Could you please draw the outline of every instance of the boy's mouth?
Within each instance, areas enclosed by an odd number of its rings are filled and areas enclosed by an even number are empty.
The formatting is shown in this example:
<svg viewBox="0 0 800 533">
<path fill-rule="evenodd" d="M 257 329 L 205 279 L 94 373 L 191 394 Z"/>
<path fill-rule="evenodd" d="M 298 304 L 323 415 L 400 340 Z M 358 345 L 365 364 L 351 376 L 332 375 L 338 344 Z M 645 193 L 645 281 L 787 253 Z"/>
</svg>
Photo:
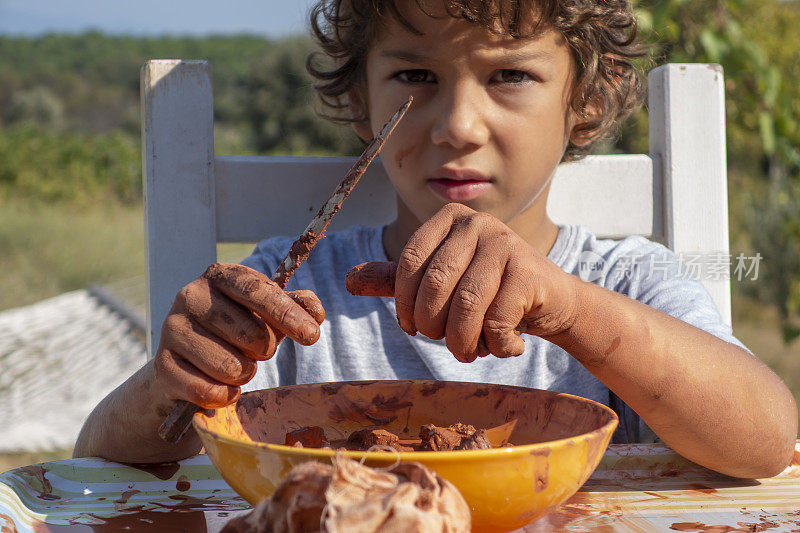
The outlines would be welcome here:
<svg viewBox="0 0 800 533">
<path fill-rule="evenodd" d="M 477 171 L 469 169 L 451 169 L 443 168 L 436 171 L 432 177 L 428 179 L 429 186 L 435 194 L 448 201 L 459 202 L 463 202 L 472 200 L 484 194 L 491 186 L 492 180 L 488 177 Z"/>
</svg>

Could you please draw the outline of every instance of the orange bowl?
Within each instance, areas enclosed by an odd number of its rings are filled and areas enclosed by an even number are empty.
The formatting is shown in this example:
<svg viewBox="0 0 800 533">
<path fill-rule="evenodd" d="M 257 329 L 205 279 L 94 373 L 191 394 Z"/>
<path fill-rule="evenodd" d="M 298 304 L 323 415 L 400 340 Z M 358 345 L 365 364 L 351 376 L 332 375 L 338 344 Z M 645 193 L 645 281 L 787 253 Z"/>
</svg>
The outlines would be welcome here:
<svg viewBox="0 0 800 533">
<path fill-rule="evenodd" d="M 270 495 L 294 466 L 308 460 L 329 461 L 335 451 L 283 446 L 286 433 L 304 426 L 321 426 L 329 440 L 345 439 L 353 430 L 383 428 L 405 438 L 417 436 L 420 426 L 431 423 L 445 427 L 460 421 L 478 428 L 494 427 L 516 418 L 517 423 L 509 441 L 513 446 L 484 450 L 401 452 L 343 452 L 353 458 L 365 457 L 367 465 L 384 466 L 400 461 L 419 461 L 456 485 L 472 510 L 473 531 L 510 531 L 536 520 L 569 498 L 589 477 L 598 464 L 618 423 L 617 415 L 605 405 L 575 396 L 536 389 L 502 385 L 437 381 L 362 381 L 288 386 L 246 393 L 231 407 L 196 413 L 193 422 L 211 459 L 230 486 L 253 505 Z"/>
</svg>

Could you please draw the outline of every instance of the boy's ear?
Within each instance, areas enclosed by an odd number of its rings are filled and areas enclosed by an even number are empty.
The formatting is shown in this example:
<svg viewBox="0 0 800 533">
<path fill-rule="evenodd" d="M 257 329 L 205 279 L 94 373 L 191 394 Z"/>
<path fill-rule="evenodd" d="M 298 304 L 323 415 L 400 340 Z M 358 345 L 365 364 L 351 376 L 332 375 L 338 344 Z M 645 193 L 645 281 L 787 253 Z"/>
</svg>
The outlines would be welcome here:
<svg viewBox="0 0 800 533">
<path fill-rule="evenodd" d="M 351 124 L 354 131 L 359 138 L 366 143 L 370 142 L 374 136 L 371 130 L 369 119 L 366 110 L 366 106 L 361 95 L 357 91 L 353 90 L 348 94 L 348 103 L 350 115 L 354 120 Z"/>
<path fill-rule="evenodd" d="M 596 99 L 587 103 L 581 116 L 576 113 L 573 114 L 573 120 L 570 131 L 569 140 L 574 146 L 583 147 L 595 141 L 597 137 L 597 132 L 580 127 L 590 122 L 592 122 L 602 116 L 602 103 Z"/>
</svg>

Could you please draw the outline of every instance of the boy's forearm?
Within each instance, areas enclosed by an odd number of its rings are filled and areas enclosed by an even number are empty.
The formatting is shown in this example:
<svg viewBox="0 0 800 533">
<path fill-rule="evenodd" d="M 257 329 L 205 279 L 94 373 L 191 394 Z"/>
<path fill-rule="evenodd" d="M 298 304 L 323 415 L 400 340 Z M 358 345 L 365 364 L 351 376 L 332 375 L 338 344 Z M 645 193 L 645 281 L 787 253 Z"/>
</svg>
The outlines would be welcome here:
<svg viewBox="0 0 800 533">
<path fill-rule="evenodd" d="M 120 462 L 155 462 L 179 460 L 198 453 L 202 446 L 195 430 L 191 427 L 177 445 L 165 443 L 157 434 L 157 429 L 174 404 L 160 393 L 155 384 L 152 361 L 150 361 L 103 400 L 88 417 L 81 430 L 73 453 L 75 457 L 97 456 Z"/>
<path fill-rule="evenodd" d="M 740 348 L 635 300 L 575 278 L 580 296 L 580 309 L 572 327 L 556 337 L 546 339 L 564 348 L 611 389 L 643 418 L 662 440 L 684 456 L 705 466 L 730 475 L 742 477 L 764 477 L 776 474 L 791 461 L 797 430 L 797 409 L 791 393 L 777 376 L 757 358 Z"/>
</svg>

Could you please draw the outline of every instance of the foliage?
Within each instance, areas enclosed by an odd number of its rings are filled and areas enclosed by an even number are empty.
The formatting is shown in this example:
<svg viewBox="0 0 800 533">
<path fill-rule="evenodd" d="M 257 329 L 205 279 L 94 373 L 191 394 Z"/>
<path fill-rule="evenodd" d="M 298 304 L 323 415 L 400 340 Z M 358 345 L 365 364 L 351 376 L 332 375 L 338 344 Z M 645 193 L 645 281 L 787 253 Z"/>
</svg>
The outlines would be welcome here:
<svg viewBox="0 0 800 533">
<path fill-rule="evenodd" d="M 312 79 L 305 69 L 305 59 L 313 49 L 312 43 L 305 38 L 286 41 L 272 53 L 264 57 L 252 67 L 247 86 L 248 99 L 246 108 L 248 119 L 254 133 L 257 149 L 263 152 L 282 151 L 292 153 L 303 153 L 358 154 L 363 148 L 350 129 L 321 120 L 314 111 L 315 95 L 312 88 Z"/>
<path fill-rule="evenodd" d="M 272 41 L 252 36 L 190 38 L 186 37 L 141 38 L 109 36 L 94 32 L 81 35 L 48 35 L 38 38 L 0 37 L 0 123 L 10 123 L 8 111 L 16 94 L 45 86 L 63 105 L 65 124 L 68 129 L 97 133 L 123 128 L 133 135 L 139 135 L 139 71 L 146 60 L 178 58 L 187 60 L 200 59 L 210 61 L 214 68 L 215 118 L 222 123 L 236 123 L 243 120 L 246 82 L 250 72 L 250 66 L 275 46 Z"/>
<path fill-rule="evenodd" d="M 29 304 L 73 290 L 84 289 L 92 283 L 104 283 L 144 275 L 144 237 L 142 206 L 121 206 L 115 203 L 77 206 L 63 202 L 45 205 L 18 196 L 10 199 L 0 199 L 0 262 L 3 274 L 0 278 L 0 310 Z"/>
<path fill-rule="evenodd" d="M 761 297 L 777 305 L 788 341 L 792 339 L 790 317 L 800 311 L 800 193 L 800 101 L 797 91 L 800 80 L 800 63 L 796 60 L 800 47 L 800 9 L 795 2 L 778 2 L 774 0 L 652 0 L 639 3 L 637 13 L 641 28 L 653 36 L 652 56 L 656 63 L 703 62 L 722 64 L 726 78 L 726 109 L 728 160 L 732 208 L 740 210 L 742 216 L 734 221 L 736 234 L 746 234 L 749 247 L 764 256 L 764 274 L 753 290 Z M 640 114 L 628 128 L 620 144 L 641 148 L 646 122 Z"/>
<path fill-rule="evenodd" d="M 0 132 L 0 197 L 25 197 L 43 202 L 64 201 L 80 204 L 85 204 L 101 199 L 114 199 L 130 205 L 141 200 L 141 159 L 139 141 L 118 130 L 106 135 L 62 132 L 57 132 L 34 125 L 25 125 Z"/>
</svg>

